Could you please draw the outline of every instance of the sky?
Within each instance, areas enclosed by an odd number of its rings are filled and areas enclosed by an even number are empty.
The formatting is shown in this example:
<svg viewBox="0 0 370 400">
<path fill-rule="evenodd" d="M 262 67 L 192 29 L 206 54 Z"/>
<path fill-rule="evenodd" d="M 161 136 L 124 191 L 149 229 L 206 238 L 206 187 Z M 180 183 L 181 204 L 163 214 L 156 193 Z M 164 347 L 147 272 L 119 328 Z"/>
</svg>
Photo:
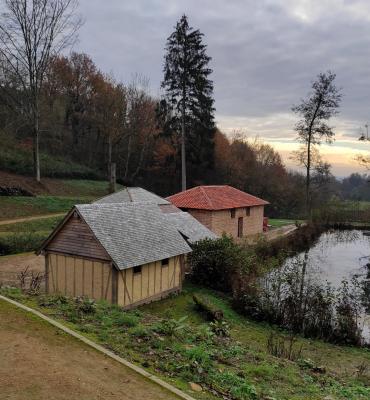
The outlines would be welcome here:
<svg viewBox="0 0 370 400">
<path fill-rule="evenodd" d="M 294 126 L 297 118 L 291 111 L 292 105 L 297 103 L 309 93 L 311 84 L 319 72 L 330 70 L 337 74 L 336 83 L 342 89 L 343 97 L 339 115 L 330 122 L 336 133 L 336 142 L 332 145 L 321 145 L 321 152 L 325 160 L 331 163 L 336 176 L 342 177 L 353 172 L 366 172 L 353 160 L 357 153 L 370 155 L 370 142 L 359 142 L 360 131 L 370 119 L 370 0 L 360 0 L 171 0 L 80 0 L 80 12 L 85 22 L 79 32 L 79 40 L 74 49 L 89 54 L 101 70 L 124 82 L 131 81 L 136 73 L 149 79 L 151 91 L 156 96 L 160 95 L 165 43 L 177 21 L 184 13 L 188 16 L 190 25 L 203 33 L 208 55 L 212 57 L 211 66 L 214 85 L 216 123 L 223 132 L 230 135 L 235 131 L 242 132 L 252 140 L 256 137 L 270 144 L 280 152 L 289 168 L 297 168 L 290 159 L 290 153 L 298 147 Z"/>
</svg>

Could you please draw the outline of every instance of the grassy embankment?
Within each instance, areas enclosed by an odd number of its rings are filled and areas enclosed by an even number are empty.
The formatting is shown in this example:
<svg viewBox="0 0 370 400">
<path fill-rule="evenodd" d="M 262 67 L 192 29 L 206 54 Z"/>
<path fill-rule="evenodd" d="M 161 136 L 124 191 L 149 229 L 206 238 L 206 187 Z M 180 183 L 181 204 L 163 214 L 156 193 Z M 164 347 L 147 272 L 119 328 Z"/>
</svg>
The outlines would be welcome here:
<svg viewBox="0 0 370 400">
<path fill-rule="evenodd" d="M 204 388 L 201 392 L 190 392 L 197 399 L 212 399 L 219 398 L 243 400 L 252 399 L 301 400 L 305 399 L 316 400 L 327 398 L 341 400 L 353 400 L 368 399 L 370 395 L 370 370 L 365 368 L 370 364 L 370 350 L 337 346 L 319 341 L 298 338 L 294 345 L 295 349 L 302 348 L 300 357 L 294 361 L 272 356 L 267 349 L 268 336 L 273 332 L 286 338 L 287 334 L 268 325 L 251 321 L 239 315 L 231 309 L 230 299 L 215 292 L 187 284 L 182 294 L 123 313 L 119 308 L 102 303 L 79 302 L 63 297 L 25 296 L 13 291 L 14 297 L 65 323 L 90 338 L 168 381 L 185 391 L 189 391 L 189 382 L 196 382 Z M 230 339 L 215 336 L 208 321 L 194 306 L 192 295 L 195 291 L 206 294 L 213 304 L 223 311 L 226 323 L 230 326 Z"/>
<path fill-rule="evenodd" d="M 35 250 L 63 217 L 64 214 L 75 204 L 87 203 L 108 193 L 107 189 L 108 185 L 106 181 L 72 180 L 57 180 L 54 183 L 60 195 L 42 195 L 33 197 L 15 196 L 7 197 L 9 196 L 0 197 L 0 222 L 14 219 L 41 216 L 51 214 L 62 214 L 48 218 L 43 218 L 10 224 L 0 225 L 0 254 L 11 254 Z"/>
</svg>

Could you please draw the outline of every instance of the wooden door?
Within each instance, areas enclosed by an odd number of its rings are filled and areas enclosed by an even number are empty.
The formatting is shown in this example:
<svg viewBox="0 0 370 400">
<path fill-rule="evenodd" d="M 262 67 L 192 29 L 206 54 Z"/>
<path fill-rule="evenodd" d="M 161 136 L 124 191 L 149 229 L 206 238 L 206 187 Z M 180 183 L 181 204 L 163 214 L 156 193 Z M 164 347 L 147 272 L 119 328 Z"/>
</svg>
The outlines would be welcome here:
<svg viewBox="0 0 370 400">
<path fill-rule="evenodd" d="M 238 220 L 238 236 L 239 238 L 243 237 L 243 217 L 239 217 Z"/>
</svg>

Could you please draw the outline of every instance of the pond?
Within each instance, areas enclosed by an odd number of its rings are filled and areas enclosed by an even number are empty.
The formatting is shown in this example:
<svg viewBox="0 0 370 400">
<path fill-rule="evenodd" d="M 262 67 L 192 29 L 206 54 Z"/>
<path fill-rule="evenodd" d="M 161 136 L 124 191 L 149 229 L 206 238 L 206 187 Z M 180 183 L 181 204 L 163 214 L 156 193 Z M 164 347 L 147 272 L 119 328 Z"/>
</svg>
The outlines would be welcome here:
<svg viewBox="0 0 370 400">
<path fill-rule="evenodd" d="M 343 231 L 333 230 L 322 234 L 316 243 L 308 251 L 286 260 L 286 265 L 298 259 L 306 260 L 307 276 L 311 279 L 317 280 L 324 284 L 328 282 L 332 287 L 336 289 L 340 287 L 343 280 L 349 281 L 355 276 L 361 285 L 363 292 L 362 294 L 365 301 L 364 306 L 364 311 L 361 318 L 361 327 L 363 324 L 363 330 L 362 334 L 366 342 L 370 343 L 370 314 L 369 304 L 370 300 L 369 296 L 370 290 L 370 237 L 366 231 L 356 230 L 347 230 Z M 367 312 L 366 309 L 366 299 L 367 301 Z"/>
</svg>

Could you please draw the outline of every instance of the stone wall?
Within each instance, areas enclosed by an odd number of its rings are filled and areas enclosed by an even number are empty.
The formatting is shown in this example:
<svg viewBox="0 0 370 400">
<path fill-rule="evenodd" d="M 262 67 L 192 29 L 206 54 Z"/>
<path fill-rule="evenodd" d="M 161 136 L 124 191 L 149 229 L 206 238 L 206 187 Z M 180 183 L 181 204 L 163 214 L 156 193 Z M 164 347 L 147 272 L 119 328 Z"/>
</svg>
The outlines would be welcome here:
<svg viewBox="0 0 370 400">
<path fill-rule="evenodd" d="M 243 217 L 243 237 L 254 235 L 258 234 L 263 232 L 263 226 L 264 206 L 257 206 L 253 207 L 250 207 L 250 214 L 248 217 L 247 213 L 246 208 L 241 208 L 235 209 L 235 216 L 233 219 L 231 216 L 231 210 L 212 211 L 212 226 L 211 230 L 217 234 L 221 236 L 224 232 L 236 238 L 238 237 L 238 219 Z"/>
</svg>

